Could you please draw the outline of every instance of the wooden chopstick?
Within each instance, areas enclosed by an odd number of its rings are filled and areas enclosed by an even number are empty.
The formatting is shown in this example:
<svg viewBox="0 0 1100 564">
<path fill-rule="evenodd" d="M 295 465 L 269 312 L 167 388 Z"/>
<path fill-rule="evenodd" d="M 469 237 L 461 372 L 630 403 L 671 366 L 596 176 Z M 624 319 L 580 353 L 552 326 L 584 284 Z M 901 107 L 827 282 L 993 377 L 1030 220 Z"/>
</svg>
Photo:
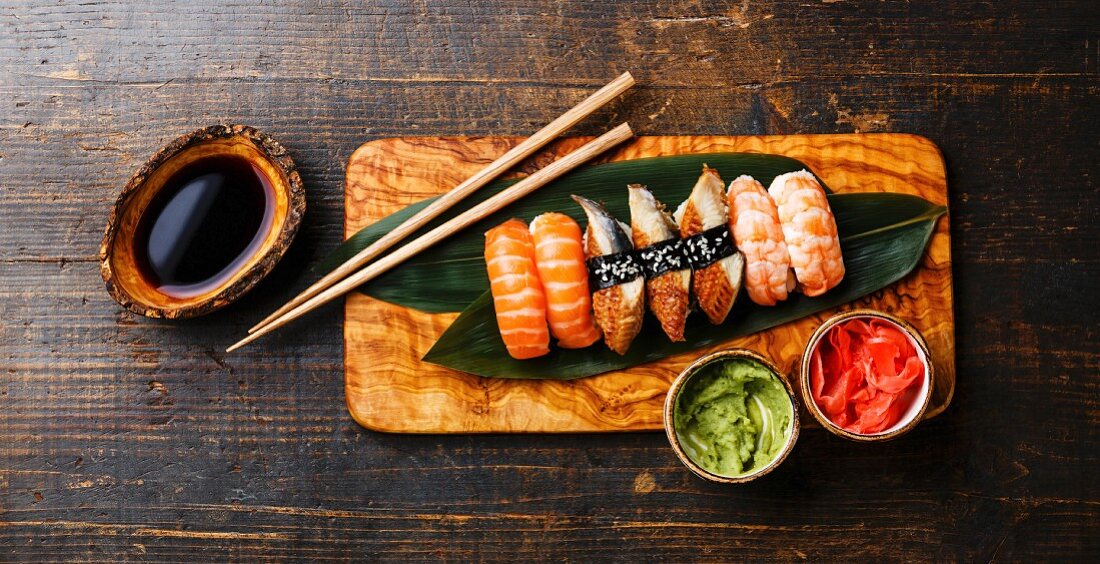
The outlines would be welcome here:
<svg viewBox="0 0 1100 564">
<path fill-rule="evenodd" d="M 519 199 L 608 149 L 632 137 L 633 133 L 628 123 L 623 123 L 573 152 L 539 170 L 510 187 L 466 211 L 321 292 L 226 349 L 226 353 L 231 352 L 288 323 L 391 269 L 411 257 Z"/>
<path fill-rule="evenodd" d="M 489 182 L 538 150 L 586 117 L 634 85 L 635 81 L 628 71 L 621 75 L 560 116 L 454 188 L 440 197 L 415 215 L 359 252 L 248 330 L 250 334 L 256 331 L 355 271 L 374 258 Z"/>
</svg>

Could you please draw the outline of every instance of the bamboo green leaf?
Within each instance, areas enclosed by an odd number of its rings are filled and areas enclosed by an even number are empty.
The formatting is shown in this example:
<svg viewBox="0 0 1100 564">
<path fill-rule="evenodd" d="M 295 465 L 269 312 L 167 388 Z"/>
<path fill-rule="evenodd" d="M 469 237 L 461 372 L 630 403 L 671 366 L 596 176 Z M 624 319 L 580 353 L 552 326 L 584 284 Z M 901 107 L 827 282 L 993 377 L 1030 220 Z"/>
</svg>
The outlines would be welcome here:
<svg viewBox="0 0 1100 564">
<path fill-rule="evenodd" d="M 846 268 L 845 281 L 825 295 L 810 299 L 798 293 L 775 307 L 758 307 L 742 295 L 725 324 L 712 327 L 700 313 L 689 318 L 686 343 L 669 343 L 654 319 L 649 318 L 625 357 L 598 345 L 579 350 L 552 349 L 549 355 L 519 362 L 509 357 L 499 336 L 483 261 L 483 232 L 513 216 L 526 220 L 546 211 L 564 212 L 584 224 L 583 214 L 568 197 L 576 193 L 605 203 L 610 212 L 625 221 L 629 219 L 626 184 L 637 182 L 647 184 L 657 198 L 673 208 L 687 197 L 704 162 L 717 169 L 727 180 L 748 173 L 766 185 L 779 174 L 806 168 L 800 161 L 772 154 L 715 153 L 641 159 L 604 164 L 575 171 L 453 236 L 359 289 L 367 294 L 399 305 L 431 312 L 464 311 L 427 354 L 426 361 L 475 374 L 493 377 L 574 379 L 633 366 L 773 327 L 862 297 L 898 281 L 917 266 L 938 219 L 947 209 L 914 196 L 888 193 L 829 194 L 829 201 L 838 225 Z M 357 233 L 317 268 L 323 272 L 334 268 L 430 203 L 427 199 L 404 208 Z M 422 234 L 516 182 L 500 180 L 484 188 L 455 209 L 443 214 L 411 237 Z"/>
<path fill-rule="evenodd" d="M 837 219 L 846 270 L 845 278 L 838 286 L 822 296 L 811 298 L 798 294 L 774 307 L 757 306 L 744 296 L 739 297 L 726 323 L 716 326 L 708 324 L 703 315 L 696 313 L 690 317 L 686 331 L 687 342 L 673 344 L 662 333 L 656 320 L 648 316 L 641 332 L 626 355 L 620 356 L 600 344 L 581 350 L 552 349 L 550 354 L 539 358 L 519 361 L 509 357 L 499 335 L 491 298 L 488 292 L 483 293 L 464 311 L 424 357 L 425 361 L 482 376 L 529 379 L 574 379 L 626 368 L 679 353 L 712 345 L 779 325 L 858 299 L 900 280 L 916 267 L 934 230 L 937 219 L 948 210 L 917 197 L 899 194 L 864 193 L 828 196 Z"/>
</svg>

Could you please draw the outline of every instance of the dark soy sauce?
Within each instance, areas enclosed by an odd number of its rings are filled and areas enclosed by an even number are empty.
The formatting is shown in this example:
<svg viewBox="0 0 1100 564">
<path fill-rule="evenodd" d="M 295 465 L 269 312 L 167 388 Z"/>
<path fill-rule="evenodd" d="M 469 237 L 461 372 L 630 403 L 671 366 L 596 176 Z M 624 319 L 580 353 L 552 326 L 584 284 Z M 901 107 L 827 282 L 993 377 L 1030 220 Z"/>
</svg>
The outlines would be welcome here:
<svg viewBox="0 0 1100 564">
<path fill-rule="evenodd" d="M 274 196 L 271 182 L 263 172 L 243 158 L 232 156 L 211 156 L 190 163 L 170 177 L 142 214 L 136 230 L 135 253 L 140 271 L 149 283 L 166 295 L 182 298 L 191 297 L 212 290 L 234 274 L 257 251 L 272 223 L 274 212 Z"/>
</svg>

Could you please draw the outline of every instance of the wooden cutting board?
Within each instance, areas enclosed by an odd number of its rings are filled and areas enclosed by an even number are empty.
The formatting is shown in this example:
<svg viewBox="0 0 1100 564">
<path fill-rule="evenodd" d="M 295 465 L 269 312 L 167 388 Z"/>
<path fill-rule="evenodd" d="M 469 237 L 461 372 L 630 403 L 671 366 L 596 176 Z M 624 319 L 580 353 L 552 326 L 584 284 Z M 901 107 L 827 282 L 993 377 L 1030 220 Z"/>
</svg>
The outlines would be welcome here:
<svg viewBox="0 0 1100 564">
<path fill-rule="evenodd" d="M 458 314 L 425 314 L 352 292 L 346 300 L 345 337 L 345 399 L 352 417 L 362 426 L 379 431 L 413 433 L 566 432 L 640 431 L 662 429 L 662 406 L 669 383 L 690 361 L 712 350 L 733 347 L 751 348 L 774 360 L 797 387 L 797 362 L 811 333 L 822 320 L 839 311 L 863 306 L 892 312 L 912 322 L 926 337 L 935 365 L 934 393 L 926 417 L 942 413 L 952 398 L 955 379 L 953 300 L 948 220 L 945 216 L 938 224 L 920 266 L 903 280 L 852 304 L 710 348 L 621 371 L 572 381 L 536 381 L 480 378 L 419 361 Z M 851 134 L 841 135 L 639 137 L 602 157 L 601 162 L 680 154 L 718 152 L 758 152 L 780 154 L 801 160 L 836 191 L 913 193 L 940 205 L 948 203 L 944 165 L 939 149 L 926 138 L 904 134 Z M 411 203 L 446 192 L 519 142 L 518 138 L 486 137 L 385 138 L 363 144 L 350 158 L 346 176 L 345 237 Z M 517 168 L 526 175 L 581 145 L 591 138 L 562 139 Z M 721 171 L 724 177 L 734 178 L 738 171 Z M 807 415 L 801 419 L 808 425 L 817 424 Z"/>
</svg>

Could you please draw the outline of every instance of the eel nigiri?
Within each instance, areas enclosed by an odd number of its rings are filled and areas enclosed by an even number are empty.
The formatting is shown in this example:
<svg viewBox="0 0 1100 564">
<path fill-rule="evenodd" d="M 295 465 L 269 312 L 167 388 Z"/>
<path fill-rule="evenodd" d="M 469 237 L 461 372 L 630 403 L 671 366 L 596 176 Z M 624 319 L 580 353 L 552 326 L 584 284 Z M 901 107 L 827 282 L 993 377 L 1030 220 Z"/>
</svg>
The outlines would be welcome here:
<svg viewBox="0 0 1100 564">
<path fill-rule="evenodd" d="M 778 214 L 790 256 L 790 262 L 802 291 L 807 296 L 821 295 L 837 285 L 842 280 L 845 273 L 836 223 L 824 191 L 814 176 L 806 170 L 778 175 L 769 187 L 768 192 L 777 205 Z"/>
<path fill-rule="evenodd" d="M 646 278 L 645 285 L 648 306 L 658 320 L 671 341 L 684 341 L 684 329 L 690 306 L 691 269 L 683 250 L 678 228 L 663 206 L 644 185 L 632 184 L 628 186 L 633 242 L 639 253 Z"/>
<path fill-rule="evenodd" d="M 581 229 L 573 219 L 563 214 L 554 212 L 541 214 L 530 223 L 530 230 L 535 248 L 535 262 L 547 303 L 547 318 L 551 333 L 558 341 L 558 345 L 566 349 L 584 348 L 599 340 L 601 333 L 594 323 Z"/>
<path fill-rule="evenodd" d="M 681 237 L 685 239 L 688 247 L 688 254 L 694 270 L 692 288 L 701 310 L 705 313 L 712 324 L 724 323 L 741 287 L 744 267 L 744 257 L 734 249 L 728 226 L 728 213 L 723 183 L 717 171 L 705 165 L 689 197 L 675 212 L 675 218 L 680 227 Z"/>
<path fill-rule="evenodd" d="M 546 301 L 535 263 L 535 248 L 527 224 L 517 219 L 512 219 L 486 232 L 485 257 L 499 330 L 509 355 L 517 359 L 529 359 L 549 353 L 549 334 L 546 321 Z"/>
<path fill-rule="evenodd" d="M 751 176 L 742 175 L 729 184 L 727 195 L 729 210 L 729 225 L 737 247 L 745 255 L 745 287 L 750 298 L 757 304 L 771 306 L 787 298 L 796 283 L 790 267 L 790 258 L 780 222 L 776 205 L 764 187 Z"/>
<path fill-rule="evenodd" d="M 644 312 L 644 279 L 639 265 L 633 255 L 633 245 L 626 231 L 630 227 L 624 226 L 609 214 L 603 206 L 591 200 L 574 195 L 573 199 L 582 207 L 588 219 L 585 240 L 585 252 L 587 256 L 595 319 L 604 336 L 605 342 L 610 349 L 621 355 L 626 353 L 631 343 L 641 329 Z"/>
</svg>

